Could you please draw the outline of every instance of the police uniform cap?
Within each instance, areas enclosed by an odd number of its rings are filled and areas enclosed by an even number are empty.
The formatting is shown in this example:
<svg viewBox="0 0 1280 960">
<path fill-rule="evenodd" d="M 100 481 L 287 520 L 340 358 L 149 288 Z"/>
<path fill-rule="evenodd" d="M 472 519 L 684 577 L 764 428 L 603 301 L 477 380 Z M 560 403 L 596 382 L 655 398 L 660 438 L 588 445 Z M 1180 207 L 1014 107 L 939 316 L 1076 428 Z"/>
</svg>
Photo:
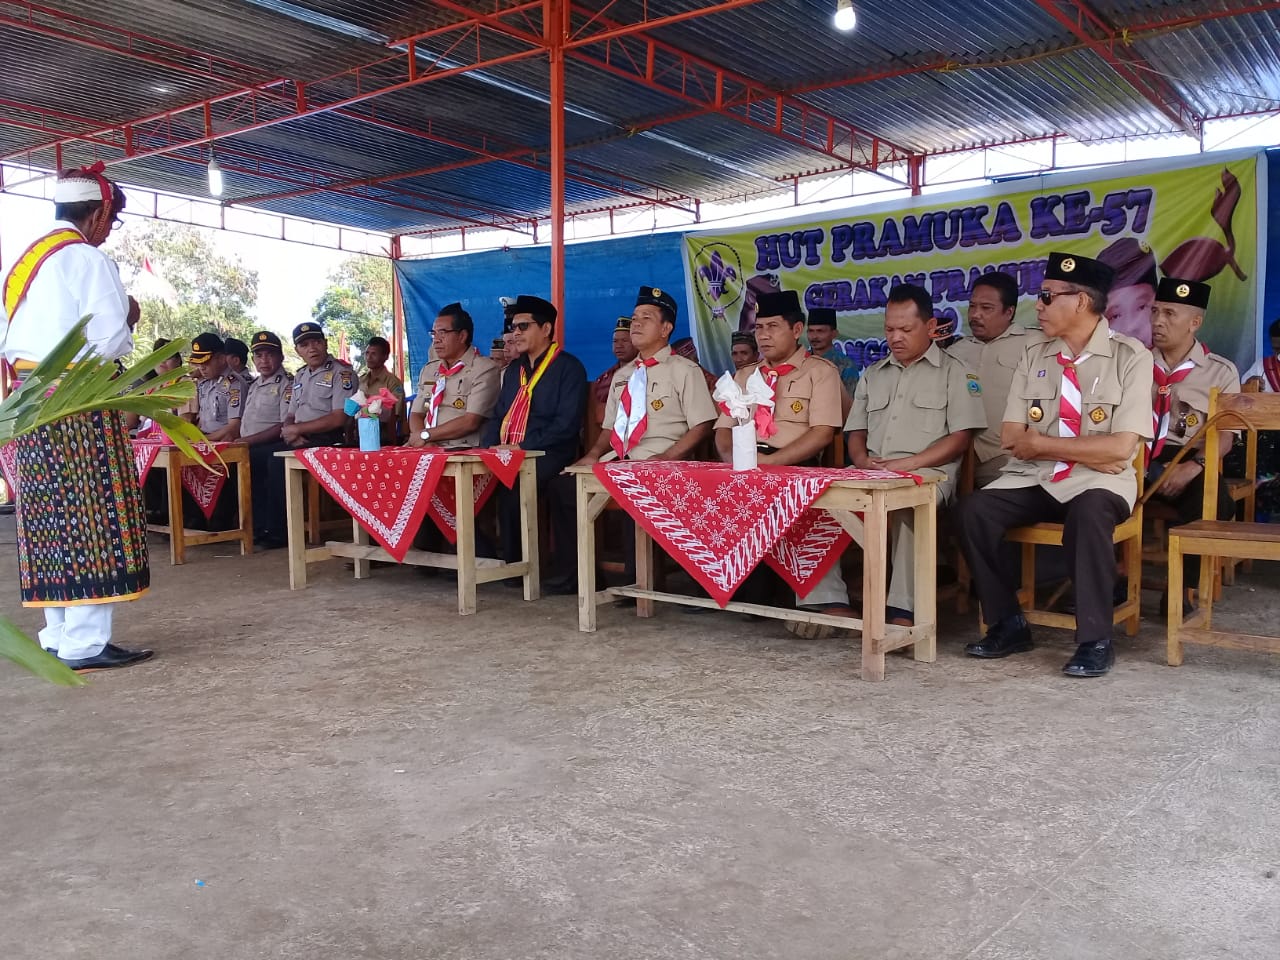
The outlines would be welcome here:
<svg viewBox="0 0 1280 960">
<path fill-rule="evenodd" d="M 757 317 L 771 317 L 776 316 L 783 317 L 796 314 L 803 316 L 803 312 L 798 293 L 792 290 L 783 290 L 778 292 L 759 295 L 757 299 Z"/>
<path fill-rule="evenodd" d="M 209 332 L 200 334 L 193 340 L 188 359 L 189 363 L 200 365 L 208 362 L 214 354 L 224 352 L 225 348 L 222 339 L 215 333 Z"/>
<path fill-rule="evenodd" d="M 278 335 L 270 331 L 257 331 L 251 338 L 251 344 L 250 348 L 253 352 L 257 352 L 261 348 L 273 348 L 277 350 L 282 350 L 282 343 Z"/>
<path fill-rule="evenodd" d="M 1113 285 L 1115 273 L 1112 267 L 1101 261 L 1082 256 L 1052 251 L 1049 255 L 1045 276 L 1046 280 L 1055 280 L 1091 288 L 1102 293 L 1108 292 Z"/>
<path fill-rule="evenodd" d="M 1203 310 L 1209 303 L 1211 289 L 1209 284 L 1165 276 L 1159 283 L 1156 295 L 1157 302 L 1184 304 Z"/>
<path fill-rule="evenodd" d="M 808 313 L 808 325 L 811 326 L 815 325 L 837 327 L 837 312 L 831 308 L 811 308 Z"/>
<path fill-rule="evenodd" d="M 294 328 L 292 334 L 292 339 L 295 346 L 310 339 L 317 338 L 324 338 L 325 334 L 322 327 L 318 323 L 312 322 L 303 322 Z"/>
<path fill-rule="evenodd" d="M 640 286 L 637 296 L 636 306 L 647 305 L 654 305 L 669 310 L 674 318 L 678 314 L 678 308 L 675 298 L 667 291 L 658 287 Z"/>
<path fill-rule="evenodd" d="M 511 306 L 510 311 L 511 316 L 522 314 L 531 314 L 539 323 L 553 323 L 559 315 L 556 307 L 548 301 L 539 297 L 528 295 L 519 295 Z"/>
</svg>

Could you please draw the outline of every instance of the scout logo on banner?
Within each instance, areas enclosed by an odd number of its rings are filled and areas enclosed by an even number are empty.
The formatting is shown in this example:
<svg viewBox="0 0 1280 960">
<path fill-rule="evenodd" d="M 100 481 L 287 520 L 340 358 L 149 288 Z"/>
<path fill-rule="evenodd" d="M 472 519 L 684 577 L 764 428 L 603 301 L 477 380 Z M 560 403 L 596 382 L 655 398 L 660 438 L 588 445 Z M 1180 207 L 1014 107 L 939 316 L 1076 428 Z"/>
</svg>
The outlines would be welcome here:
<svg viewBox="0 0 1280 960">
<path fill-rule="evenodd" d="M 1258 154 L 1189 159 L 1184 165 L 1123 164 L 1101 172 L 1029 178 L 947 196 L 923 197 L 862 208 L 837 218 L 779 224 L 729 232 L 687 234 L 684 243 L 694 332 L 703 362 L 712 370 L 731 370 L 730 334 L 754 328 L 757 296 L 782 289 L 799 291 L 806 308 L 831 307 L 839 313 L 839 347 L 863 368 L 884 357 L 883 310 L 889 289 L 901 281 L 923 285 L 932 293 L 938 318 L 958 321 L 962 333 L 971 283 L 984 272 L 1001 269 L 1017 279 L 1022 297 L 1015 322 L 1035 327 L 1034 294 L 1039 290 L 1049 252 L 1056 250 L 1104 259 L 1116 269 L 1117 280 L 1107 315 L 1114 329 L 1150 343 L 1151 311 L 1158 273 L 1209 282 L 1214 290 L 1202 335 L 1211 347 L 1247 369 L 1255 358 L 1260 283 Z"/>
</svg>

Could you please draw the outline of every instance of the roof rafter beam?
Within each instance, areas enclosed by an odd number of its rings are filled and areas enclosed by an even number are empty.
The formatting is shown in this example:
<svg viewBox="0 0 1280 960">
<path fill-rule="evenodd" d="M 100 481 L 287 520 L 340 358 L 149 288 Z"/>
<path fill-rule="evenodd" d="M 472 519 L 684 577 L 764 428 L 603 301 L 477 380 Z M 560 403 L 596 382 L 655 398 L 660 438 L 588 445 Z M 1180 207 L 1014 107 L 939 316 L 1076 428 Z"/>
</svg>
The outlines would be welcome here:
<svg viewBox="0 0 1280 960">
<path fill-rule="evenodd" d="M 1198 140 L 1202 133 L 1203 121 L 1164 77 L 1156 73 L 1145 59 L 1130 47 L 1127 36 L 1105 20 L 1083 0 L 1036 0 L 1037 6 L 1070 32 L 1106 62 L 1115 73 L 1172 122 L 1177 129 Z"/>
</svg>

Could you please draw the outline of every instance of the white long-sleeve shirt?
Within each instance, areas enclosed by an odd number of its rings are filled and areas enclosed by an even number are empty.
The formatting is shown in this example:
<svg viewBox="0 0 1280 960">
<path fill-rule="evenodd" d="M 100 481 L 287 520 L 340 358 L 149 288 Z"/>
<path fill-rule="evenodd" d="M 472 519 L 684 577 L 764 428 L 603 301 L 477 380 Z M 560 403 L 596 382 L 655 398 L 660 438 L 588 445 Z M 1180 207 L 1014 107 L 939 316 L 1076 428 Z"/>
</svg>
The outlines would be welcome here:
<svg viewBox="0 0 1280 960">
<path fill-rule="evenodd" d="M 96 247 L 86 243 L 66 246 L 49 256 L 37 272 L 24 299 L 17 308 L 2 339 L 4 356 L 10 363 L 20 360 L 39 362 L 58 344 L 84 315 L 93 314 L 85 332 L 89 347 L 104 358 L 115 359 L 129 354 L 133 348 L 132 335 L 127 322 L 128 300 L 115 263 Z M 76 229 L 72 223 L 55 220 L 50 229 Z"/>
</svg>

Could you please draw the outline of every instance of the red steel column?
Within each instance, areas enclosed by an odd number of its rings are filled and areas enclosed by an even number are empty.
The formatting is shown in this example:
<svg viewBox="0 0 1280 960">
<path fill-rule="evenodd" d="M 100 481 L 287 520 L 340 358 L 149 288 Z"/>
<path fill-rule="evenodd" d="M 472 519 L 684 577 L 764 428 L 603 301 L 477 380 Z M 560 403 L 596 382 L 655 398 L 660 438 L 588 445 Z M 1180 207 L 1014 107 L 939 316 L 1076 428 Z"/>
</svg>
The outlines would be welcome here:
<svg viewBox="0 0 1280 960">
<path fill-rule="evenodd" d="M 392 355 L 393 363 L 393 372 L 403 381 L 405 377 L 405 355 L 407 351 L 407 344 L 402 294 L 398 271 L 395 268 L 395 263 L 402 257 L 402 244 L 401 237 L 397 235 L 391 237 L 390 252 L 392 263 L 393 333 L 392 339 L 393 345 Z"/>
<path fill-rule="evenodd" d="M 565 98 L 564 46 L 568 37 L 569 15 L 569 0 L 544 0 L 544 40 L 548 49 L 550 65 L 550 163 L 551 191 L 550 220 L 552 230 L 551 253 L 551 300 L 559 310 L 554 339 L 564 344 L 565 278 L 565 140 L 564 118 Z"/>
</svg>

